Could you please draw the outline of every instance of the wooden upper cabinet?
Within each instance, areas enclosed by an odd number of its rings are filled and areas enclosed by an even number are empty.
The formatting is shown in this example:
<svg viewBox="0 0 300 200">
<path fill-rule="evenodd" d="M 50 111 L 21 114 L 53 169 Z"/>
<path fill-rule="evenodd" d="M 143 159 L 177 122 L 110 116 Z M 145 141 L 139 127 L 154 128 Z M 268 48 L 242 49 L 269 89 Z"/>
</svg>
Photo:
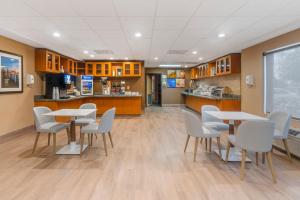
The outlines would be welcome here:
<svg viewBox="0 0 300 200">
<path fill-rule="evenodd" d="M 94 69 L 94 74 L 93 72 L 94 76 L 102 76 L 103 74 L 103 64 L 101 63 L 96 63 L 93 65 Z"/>
<path fill-rule="evenodd" d="M 132 76 L 141 76 L 141 72 L 142 74 L 141 69 L 142 71 L 141 63 L 137 62 L 134 62 L 133 65 Z"/>
<path fill-rule="evenodd" d="M 94 64 L 96 63 L 88 62 L 87 61 L 85 68 L 85 75 L 94 75 Z"/>
<path fill-rule="evenodd" d="M 35 52 L 35 59 L 36 71 L 39 72 L 44 72 L 59 73 L 61 68 L 60 67 L 60 55 L 45 49 L 36 49 Z"/>
<path fill-rule="evenodd" d="M 196 79 L 214 76 L 220 76 L 224 75 L 241 73 L 241 55 L 237 53 L 233 53 L 235 54 L 230 54 L 212 61 L 206 64 L 200 65 L 191 69 L 191 79 Z"/>
<path fill-rule="evenodd" d="M 107 62 L 103 63 L 103 76 L 109 76 L 107 77 L 112 76 L 111 62 L 110 64 L 110 62 Z"/>
<path fill-rule="evenodd" d="M 124 64 L 123 62 L 123 76 L 131 76 L 132 66 L 133 65 L 129 62 L 125 62 Z"/>
</svg>

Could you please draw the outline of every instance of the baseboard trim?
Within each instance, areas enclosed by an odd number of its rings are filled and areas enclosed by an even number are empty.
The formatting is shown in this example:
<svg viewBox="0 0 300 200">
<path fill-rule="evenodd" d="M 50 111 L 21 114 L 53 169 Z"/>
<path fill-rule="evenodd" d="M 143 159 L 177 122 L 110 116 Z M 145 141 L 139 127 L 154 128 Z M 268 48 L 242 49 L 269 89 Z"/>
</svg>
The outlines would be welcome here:
<svg viewBox="0 0 300 200">
<path fill-rule="evenodd" d="M 17 130 L 6 133 L 4 133 L 4 134 L 0 136 L 0 143 L 4 142 L 10 139 L 20 136 L 20 135 L 30 131 L 30 130 L 34 130 L 34 125 L 30 125 L 23 128 L 19 129 L 17 129 Z"/>
<path fill-rule="evenodd" d="M 184 106 L 184 104 L 162 104 L 162 107 L 179 107 Z"/>
</svg>

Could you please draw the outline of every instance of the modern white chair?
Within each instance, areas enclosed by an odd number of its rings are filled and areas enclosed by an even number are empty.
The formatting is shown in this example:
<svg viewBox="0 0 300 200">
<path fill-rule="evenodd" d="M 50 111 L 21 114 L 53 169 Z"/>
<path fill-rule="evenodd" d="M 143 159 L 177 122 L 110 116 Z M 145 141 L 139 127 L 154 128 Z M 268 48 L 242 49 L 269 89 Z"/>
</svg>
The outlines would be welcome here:
<svg viewBox="0 0 300 200">
<path fill-rule="evenodd" d="M 212 128 L 218 131 L 225 131 L 229 130 L 229 125 L 225 123 L 221 120 L 214 117 L 206 113 L 206 111 L 219 111 L 221 110 L 217 107 L 212 105 L 205 105 L 201 107 L 201 113 L 203 126 L 210 128 Z"/>
<path fill-rule="evenodd" d="M 204 126 L 202 126 L 201 119 L 195 114 L 189 111 L 183 110 L 182 110 L 184 114 L 185 122 L 186 129 L 187 135 L 186 143 L 184 148 L 184 152 L 186 152 L 187 147 L 190 137 L 191 136 L 195 137 L 194 157 L 194 162 L 196 161 L 196 157 L 198 145 L 199 138 L 205 138 L 205 139 L 209 138 L 209 139 L 213 138 L 217 138 L 217 142 L 219 151 L 220 156 L 221 155 L 221 151 L 220 138 L 221 132 L 211 129 L 208 128 Z"/>
<path fill-rule="evenodd" d="M 98 123 L 92 123 L 83 127 L 82 126 L 80 137 L 81 146 L 80 155 L 82 155 L 82 152 L 84 140 L 84 134 L 102 134 L 105 152 L 106 157 L 107 155 L 107 150 L 105 134 L 108 133 L 109 138 L 111 143 L 112 148 L 113 146 L 112 138 L 111 136 L 111 132 L 115 115 L 115 108 L 112 108 L 108 110 L 102 115 L 99 125 Z"/>
<path fill-rule="evenodd" d="M 242 154 L 241 168 L 240 175 L 242 181 L 244 179 L 245 169 L 244 171 L 247 151 L 256 152 L 256 156 L 259 153 L 266 153 L 268 162 L 271 172 L 274 184 L 276 181 L 276 177 L 272 162 L 271 154 L 273 135 L 275 128 L 275 124 L 270 121 L 247 121 L 242 123 L 239 127 L 236 135 L 229 135 L 228 139 L 228 143 L 226 153 L 226 158 L 225 162 L 228 162 L 229 153 L 231 144 L 237 147 L 241 148 Z M 258 165 L 258 161 L 256 159 L 257 163 Z"/>
<path fill-rule="evenodd" d="M 93 113 L 85 117 L 77 117 L 75 121 L 75 124 L 81 126 L 82 126 L 92 123 L 96 122 L 96 112 Z M 84 103 L 86 104 L 82 104 L 79 108 L 80 109 L 97 109 L 96 104 L 92 103 Z"/>
<path fill-rule="evenodd" d="M 285 112 L 275 111 L 271 113 L 270 113 L 268 117 L 271 121 L 275 123 L 274 139 L 278 139 L 283 141 L 284 146 L 288 157 L 291 162 L 292 160 L 292 159 L 288 145 L 287 140 L 290 126 L 291 122 L 291 115 Z"/>
<path fill-rule="evenodd" d="M 201 113 L 203 126 L 207 127 L 208 128 L 214 129 L 218 131 L 228 131 L 229 129 L 229 125 L 223 122 L 223 121 L 216 118 L 206 113 L 206 111 L 219 111 L 221 110 L 217 107 L 212 105 L 203 105 L 201 108 Z M 205 139 L 205 145 L 207 149 L 207 139 Z M 211 146 L 211 138 L 209 141 L 209 146 Z M 201 142 L 202 144 L 202 139 L 204 138 L 201 138 Z"/>
<path fill-rule="evenodd" d="M 87 116 L 83 117 L 77 117 L 75 121 L 75 125 L 80 126 L 80 130 L 83 126 L 85 126 L 91 123 L 95 123 L 96 121 L 96 112 L 93 113 Z M 79 108 L 80 109 L 97 109 L 96 104 L 92 103 L 84 103 L 86 104 L 82 104 Z M 89 135 L 88 139 L 90 147 L 92 145 L 93 135 L 92 133 L 91 135 Z"/>
<path fill-rule="evenodd" d="M 68 139 L 68 144 L 69 142 L 70 134 L 69 124 L 56 122 L 55 117 L 53 116 L 46 116 L 42 114 L 44 114 L 53 111 L 47 107 L 40 106 L 42 107 L 34 107 L 33 109 L 35 121 L 35 125 L 37 133 L 33 148 L 32 153 L 34 153 L 37 145 L 40 134 L 41 133 L 47 133 L 48 135 L 48 146 L 50 145 L 50 141 L 51 135 L 52 133 L 53 139 L 53 151 L 55 154 L 56 150 L 56 133 L 64 129 L 68 130 L 67 131 Z"/>
</svg>

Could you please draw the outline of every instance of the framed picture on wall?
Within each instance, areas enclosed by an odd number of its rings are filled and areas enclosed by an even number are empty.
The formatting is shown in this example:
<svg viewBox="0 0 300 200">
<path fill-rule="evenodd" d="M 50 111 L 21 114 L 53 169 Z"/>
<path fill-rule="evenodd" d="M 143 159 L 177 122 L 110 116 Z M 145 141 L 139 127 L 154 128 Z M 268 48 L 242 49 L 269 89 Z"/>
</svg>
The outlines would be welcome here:
<svg viewBox="0 0 300 200">
<path fill-rule="evenodd" d="M 23 92 L 23 57 L 19 55 L 13 54 L 8 52 L 0 51 L 0 93 L 12 93 Z"/>
<path fill-rule="evenodd" d="M 171 78 L 176 78 L 176 70 L 167 70 L 167 78 L 173 79 Z"/>
<path fill-rule="evenodd" d="M 179 88 L 184 88 L 185 86 L 185 79 L 176 79 L 176 87 Z"/>
</svg>

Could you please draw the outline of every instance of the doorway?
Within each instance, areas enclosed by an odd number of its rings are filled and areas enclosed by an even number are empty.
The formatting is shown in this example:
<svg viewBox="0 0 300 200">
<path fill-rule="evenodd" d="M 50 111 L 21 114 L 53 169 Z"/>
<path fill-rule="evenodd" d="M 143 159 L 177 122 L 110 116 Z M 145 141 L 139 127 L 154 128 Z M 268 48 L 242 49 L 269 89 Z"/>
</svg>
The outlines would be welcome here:
<svg viewBox="0 0 300 200">
<path fill-rule="evenodd" d="M 147 79 L 146 83 L 147 91 L 147 106 L 162 106 L 162 93 L 161 74 L 147 74 L 146 79 Z"/>
</svg>

